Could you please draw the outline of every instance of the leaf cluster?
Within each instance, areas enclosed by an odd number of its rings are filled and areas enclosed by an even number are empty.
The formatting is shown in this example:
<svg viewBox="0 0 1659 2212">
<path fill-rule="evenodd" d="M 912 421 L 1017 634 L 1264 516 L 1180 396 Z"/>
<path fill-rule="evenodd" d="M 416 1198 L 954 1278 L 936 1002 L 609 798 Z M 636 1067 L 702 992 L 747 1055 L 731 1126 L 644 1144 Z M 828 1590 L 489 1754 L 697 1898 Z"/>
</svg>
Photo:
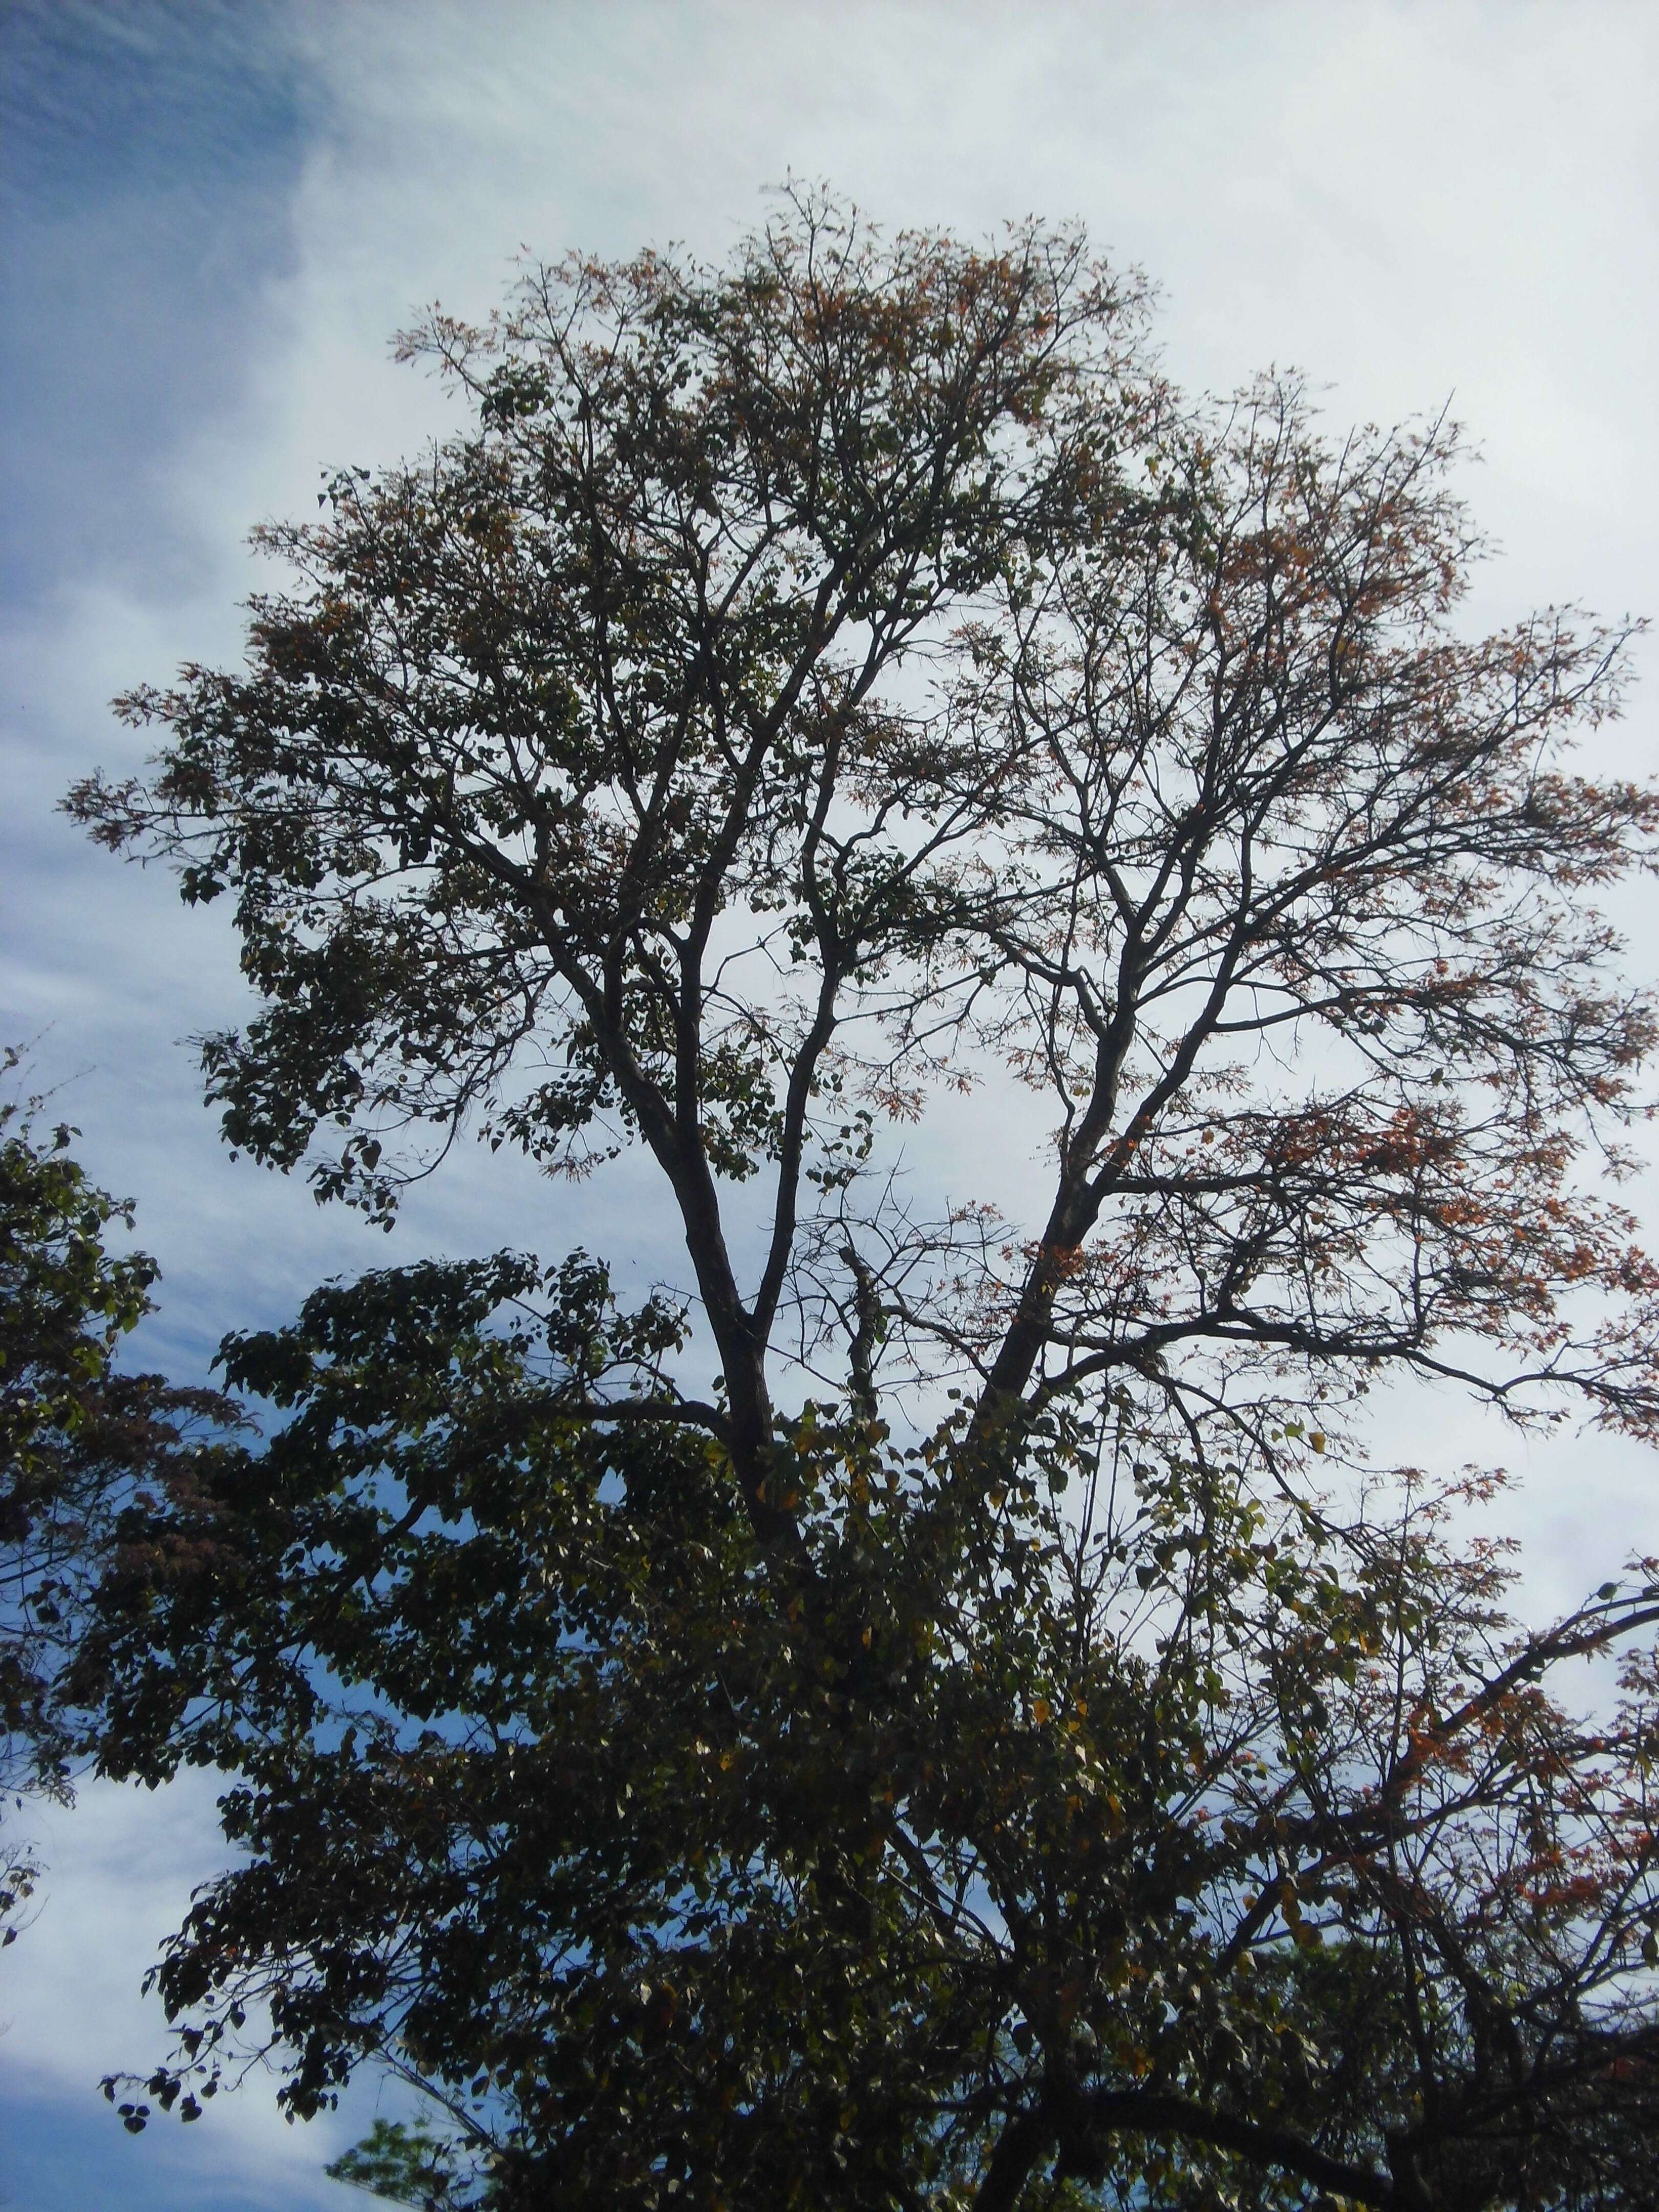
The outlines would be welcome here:
<svg viewBox="0 0 1659 2212">
<path fill-rule="evenodd" d="M 722 1447 L 658 1401 L 657 1316 L 595 1318 L 592 1261 L 544 1274 L 507 1256 L 465 1267 L 422 1267 L 317 1295 L 293 1329 L 227 1346 L 230 1376 L 289 1413 L 263 1449 L 226 1447 L 125 1517 L 94 1644 L 112 1691 L 102 1759 L 153 1783 L 190 1759 L 234 1776 L 222 1813 L 244 1863 L 202 1893 L 156 1977 L 186 2033 L 166 2101 L 217 2075 L 256 2001 L 266 2007 L 291 2112 L 313 2112 L 370 2056 L 440 2097 L 489 2203 L 1023 2204 L 1042 2172 L 1126 2202 L 1301 2207 L 1322 2189 L 1362 2204 L 1638 2203 L 1653 2179 L 1656 1660 L 1637 1650 L 1615 1717 L 1588 1726 L 1551 1702 L 1545 1679 L 1569 1657 L 1614 1650 L 1659 1620 L 1655 1563 L 1546 1633 L 1518 1638 L 1502 1613 L 1502 1559 L 1454 1543 L 1420 1485 L 1340 1526 L 1306 1506 L 1269 1513 L 1231 1473 L 1147 1460 L 1127 1407 L 1106 1431 L 1072 1407 L 1033 1426 L 989 1511 L 959 1508 L 963 1415 L 902 1449 L 869 1422 L 813 1407 L 780 1434 L 775 1467 L 807 1540 L 808 1569 L 790 1595 L 735 1502 Z M 616 1395 L 603 1413 L 586 1398 L 599 1363 Z M 605 1348 L 579 1380 L 570 1340 Z"/>
</svg>

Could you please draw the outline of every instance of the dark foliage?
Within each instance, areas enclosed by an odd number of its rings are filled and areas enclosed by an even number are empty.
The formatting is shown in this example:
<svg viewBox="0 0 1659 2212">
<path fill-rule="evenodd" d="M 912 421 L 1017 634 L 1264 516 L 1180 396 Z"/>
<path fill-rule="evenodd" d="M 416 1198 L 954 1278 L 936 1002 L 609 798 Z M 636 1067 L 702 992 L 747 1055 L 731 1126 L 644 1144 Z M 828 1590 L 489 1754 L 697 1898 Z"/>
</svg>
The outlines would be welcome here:
<svg viewBox="0 0 1659 2212">
<path fill-rule="evenodd" d="M 27 1795 L 69 1796 L 73 1748 L 82 1721 L 72 1674 L 89 1591 L 108 1557 L 114 1517 L 149 1481 L 166 1482 L 204 1421 L 235 1418 L 219 1394 L 177 1389 L 154 1375 L 121 1375 L 113 1364 L 119 1340 L 144 1314 L 155 1267 L 142 1254 L 118 1257 L 106 1249 L 112 1224 L 131 1224 L 131 1211 L 91 1185 L 68 1151 L 75 1133 L 62 1124 L 41 1133 L 28 1107 L 0 1103 L 0 1788 L 21 1802 Z M 21 1845 L 0 1852 L 0 1921 L 30 1892 L 40 1869 Z M 16 1070 L 21 1056 L 9 1049 L 3 1072 Z"/>
</svg>

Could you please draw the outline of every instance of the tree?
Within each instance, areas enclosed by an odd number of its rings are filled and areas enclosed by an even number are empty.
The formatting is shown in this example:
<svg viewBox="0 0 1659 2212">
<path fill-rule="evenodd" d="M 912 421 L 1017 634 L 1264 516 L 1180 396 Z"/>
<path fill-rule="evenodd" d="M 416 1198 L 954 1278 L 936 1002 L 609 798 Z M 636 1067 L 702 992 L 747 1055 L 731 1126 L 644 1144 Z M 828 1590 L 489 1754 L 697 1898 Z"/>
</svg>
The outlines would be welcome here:
<svg viewBox="0 0 1659 2212">
<path fill-rule="evenodd" d="M 457 2169 L 450 2148 L 427 2127 L 377 2119 L 369 2136 L 325 2167 L 329 2175 L 382 2199 L 414 2206 L 421 2212 L 429 2212 L 450 2201 Z"/>
<path fill-rule="evenodd" d="M 298 582 L 253 604 L 250 665 L 123 702 L 171 733 L 152 784 L 80 786 L 70 805 L 108 846 L 176 862 L 189 901 L 231 896 L 259 1015 L 203 1054 L 229 1141 L 383 1218 L 466 1126 L 574 1176 L 641 1144 L 676 1204 L 690 1279 L 629 1311 L 590 1255 L 408 1267 L 317 1292 L 291 1329 L 226 1341 L 227 1376 L 285 1416 L 264 1448 L 228 1447 L 128 1524 L 100 1599 L 106 1765 L 155 1778 L 190 1758 L 237 1776 L 223 1809 L 246 1861 L 201 1897 L 160 1972 L 183 2043 L 163 2100 L 216 2069 L 261 1997 L 301 2114 L 371 2057 L 441 2099 L 491 2205 L 1634 2205 L 1651 2200 L 1658 2094 L 1651 1810 L 1659 1569 L 1648 1560 L 1544 1632 L 1503 1619 L 1504 1558 L 1447 1516 L 1497 1479 L 1364 1475 L 1358 1434 L 1370 1385 L 1411 1373 L 1533 1423 L 1565 1412 L 1651 1437 L 1656 1277 L 1609 1184 L 1654 1024 L 1590 898 L 1654 852 L 1655 794 L 1571 772 L 1565 747 L 1617 708 L 1626 636 L 1557 612 L 1471 640 L 1455 614 L 1477 541 L 1451 488 L 1457 437 L 1444 422 L 1325 441 L 1299 386 L 1269 380 L 1224 406 L 1182 401 L 1144 356 L 1139 295 L 1036 226 L 981 253 L 796 198 L 722 270 L 663 257 L 536 271 L 485 330 L 437 316 L 404 343 L 459 386 L 472 427 L 411 467 L 331 478 L 319 524 L 262 533 Z M 939 1093 L 1018 1081 L 1049 1125 L 1048 1195 L 1029 1224 L 911 1194 L 896 1134 Z M 1560 1662 L 1625 1652 L 1594 1726 L 1547 1693 Z"/>
<path fill-rule="evenodd" d="M 67 1799 L 78 1719 L 70 1684 L 89 1591 L 106 1560 L 115 1519 L 136 1488 L 174 1469 L 203 1422 L 236 1418 L 219 1394 L 177 1389 L 152 1375 L 120 1375 L 112 1364 L 121 1339 L 146 1314 L 155 1267 L 142 1253 L 117 1257 L 106 1248 L 112 1223 L 131 1224 L 131 1211 L 92 1185 L 68 1151 L 76 1133 L 65 1124 L 38 1133 L 40 1102 L 0 1103 L 0 1787 L 22 1802 L 25 1793 Z M 21 1844 L 0 1852 L 0 1921 L 29 1894 L 40 1872 L 32 1852 Z M 22 1054 L 8 1048 L 3 1072 L 18 1069 Z"/>
</svg>

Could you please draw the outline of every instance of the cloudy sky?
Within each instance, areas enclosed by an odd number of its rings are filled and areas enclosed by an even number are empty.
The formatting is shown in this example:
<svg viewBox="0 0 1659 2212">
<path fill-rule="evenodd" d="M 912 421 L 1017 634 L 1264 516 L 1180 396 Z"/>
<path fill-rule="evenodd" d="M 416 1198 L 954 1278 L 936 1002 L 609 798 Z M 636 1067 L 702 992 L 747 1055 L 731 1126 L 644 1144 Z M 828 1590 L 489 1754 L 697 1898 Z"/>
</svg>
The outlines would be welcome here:
<svg viewBox="0 0 1659 2212">
<path fill-rule="evenodd" d="M 1024 212 L 1085 219 L 1099 246 L 1155 277 L 1167 364 L 1182 383 L 1226 389 L 1267 363 L 1305 368 L 1337 417 L 1389 420 L 1450 400 L 1485 453 L 1469 490 L 1504 555 L 1484 572 L 1471 617 L 1497 622 L 1545 600 L 1659 613 L 1657 12 L 1642 0 L 1113 0 L 1013 5 L 512 0 L 0 0 L 4 297 L 0 302 L 0 1039 L 33 1039 L 36 1085 L 53 1085 L 99 1179 L 133 1196 L 167 1279 L 146 1358 L 198 1374 L 223 1329 L 281 1316 L 319 1276 L 383 1260 L 385 1242 L 220 1151 L 182 1039 L 236 1018 L 238 984 L 224 933 L 179 909 L 164 882 L 92 854 L 52 811 L 71 776 L 135 757 L 105 702 L 120 687 L 236 650 L 238 601 L 257 581 L 243 535 L 261 517 L 306 509 L 323 469 L 391 459 L 444 422 L 435 390 L 389 360 L 386 336 L 424 301 L 481 313 L 499 295 L 517 251 L 617 252 L 673 239 L 718 257 L 787 174 L 829 180 L 884 221 L 983 233 Z M 0 1960 L 0 2199 L 19 2212 L 61 2212 L 118 2198 L 137 2212 L 301 2212 L 358 2201 L 319 2171 L 373 2111 L 373 2089 L 333 2124 L 285 2130 L 258 2081 L 197 2127 L 125 2138 L 95 2094 L 100 2074 L 158 2054 L 161 2024 L 136 1988 L 158 1940 L 214 1862 L 210 1787 L 199 1779 L 149 1798 L 97 1788 L 46 1836 L 55 1869 L 38 1922 Z M 1659 1529 L 1659 1488 L 1631 1453 L 1568 1445 L 1534 1457 L 1516 1515 L 1547 1600 Z M 550 1202 L 499 1164 L 472 1164 L 420 1199 L 397 1234 L 398 1250 L 479 1250 L 522 1237 L 525 1205 Z M 1659 669 L 1647 650 L 1648 682 L 1608 756 L 1644 773 L 1655 766 Z M 607 1218 L 609 1248 L 644 1265 L 644 1222 L 625 1199 Z M 556 1250 L 584 1233 L 569 1200 L 540 1242 Z M 1464 1433 L 1441 1407 L 1436 1443 L 1461 1452 Z M 1640 958 L 1655 965 L 1653 932 L 1631 908 Z"/>
</svg>

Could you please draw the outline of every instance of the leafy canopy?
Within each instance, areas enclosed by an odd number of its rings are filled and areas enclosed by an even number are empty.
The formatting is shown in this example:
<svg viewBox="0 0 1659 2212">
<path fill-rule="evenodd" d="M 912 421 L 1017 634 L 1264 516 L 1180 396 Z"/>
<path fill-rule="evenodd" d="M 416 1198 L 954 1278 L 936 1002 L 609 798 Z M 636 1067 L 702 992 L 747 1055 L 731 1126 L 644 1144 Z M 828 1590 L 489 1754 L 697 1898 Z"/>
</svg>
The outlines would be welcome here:
<svg viewBox="0 0 1659 2212">
<path fill-rule="evenodd" d="M 227 1340 L 227 1375 L 284 1416 L 264 1448 L 226 1444 L 130 1518 L 98 1629 L 107 1766 L 155 1779 L 187 1758 L 223 1767 L 240 1865 L 201 1897 L 160 1971 L 183 2040 L 157 2095 L 215 2079 L 261 1997 L 301 2114 L 369 2057 L 432 2090 L 477 2172 L 437 2161 L 446 2203 L 633 2206 L 1607 2206 L 1650 2202 L 1659 2102 L 1654 1956 L 1652 1561 L 1542 1632 L 1505 1621 L 1502 1553 L 1455 1537 L 1443 1487 L 1359 1468 L 1359 1401 L 1376 1377 L 1414 1374 L 1534 1422 L 1571 1408 L 1641 1439 L 1654 1433 L 1656 1275 L 1611 1185 L 1654 1021 L 1592 899 L 1653 854 L 1655 794 L 1571 769 L 1568 744 L 1617 708 L 1626 635 L 1556 611 L 1473 639 L 1456 619 L 1476 539 L 1450 486 L 1458 441 L 1445 422 L 1327 441 L 1296 384 L 1267 380 L 1225 404 L 1182 398 L 1144 350 L 1141 294 L 1036 225 L 979 252 L 797 197 L 722 270 L 664 256 L 535 271 L 483 329 L 436 316 L 408 340 L 470 403 L 469 429 L 405 468 L 331 478 L 317 523 L 262 533 L 295 583 L 253 604 L 248 664 L 124 702 L 168 735 L 151 782 L 79 787 L 70 805 L 111 848 L 173 861 L 187 900 L 230 898 L 259 1013 L 203 1051 L 231 1143 L 382 1218 L 468 1127 L 569 1175 L 642 1146 L 675 1211 L 660 1268 L 684 1288 L 626 1311 L 598 1259 L 425 1263 L 317 1292 L 290 1330 Z M 1003 1115 L 1014 1086 L 1048 1131 L 1036 1212 L 933 1204 L 896 1170 L 903 1127 L 954 1090 Z M 1553 1667 L 1622 1648 L 1623 1687 L 1593 1728 L 1548 1693 Z"/>
</svg>

